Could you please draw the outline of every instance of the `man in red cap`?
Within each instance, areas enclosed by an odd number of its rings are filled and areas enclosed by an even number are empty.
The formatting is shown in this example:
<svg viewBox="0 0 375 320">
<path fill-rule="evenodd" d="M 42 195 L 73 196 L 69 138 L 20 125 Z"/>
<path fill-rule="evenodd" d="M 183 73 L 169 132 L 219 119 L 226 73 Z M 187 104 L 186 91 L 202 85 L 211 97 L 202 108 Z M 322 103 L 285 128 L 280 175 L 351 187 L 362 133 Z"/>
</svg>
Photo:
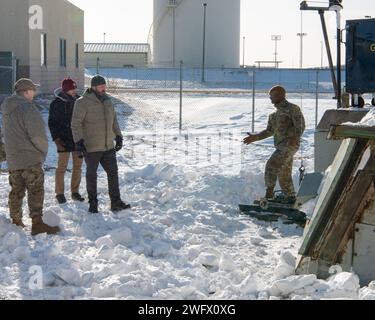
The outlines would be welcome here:
<svg viewBox="0 0 375 320">
<path fill-rule="evenodd" d="M 52 138 L 56 145 L 58 154 L 58 165 L 56 170 L 55 183 L 55 188 L 56 198 L 59 204 L 63 204 L 67 202 L 65 195 L 65 188 L 64 179 L 71 153 L 72 154 L 73 164 L 73 169 L 71 181 L 71 195 L 73 200 L 76 201 L 83 202 L 84 198 L 80 195 L 79 190 L 81 179 L 83 158 L 82 160 L 75 151 L 75 145 L 72 134 L 71 123 L 75 102 L 79 97 L 77 94 L 77 85 L 72 79 L 67 78 L 62 81 L 61 88 L 55 90 L 55 100 L 51 103 L 48 123 Z"/>
</svg>

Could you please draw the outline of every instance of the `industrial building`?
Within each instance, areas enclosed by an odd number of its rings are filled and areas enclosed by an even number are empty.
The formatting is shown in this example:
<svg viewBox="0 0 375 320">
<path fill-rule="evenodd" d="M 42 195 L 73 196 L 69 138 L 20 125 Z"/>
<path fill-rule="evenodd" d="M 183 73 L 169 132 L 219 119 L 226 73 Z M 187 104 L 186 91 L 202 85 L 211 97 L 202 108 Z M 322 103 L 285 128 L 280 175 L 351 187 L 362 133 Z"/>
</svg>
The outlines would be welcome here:
<svg viewBox="0 0 375 320">
<path fill-rule="evenodd" d="M 150 32 L 148 41 L 152 46 L 152 55 L 151 59 L 153 67 L 178 67 L 179 61 L 183 61 L 186 67 L 201 67 L 203 64 L 203 55 L 205 58 L 205 66 L 209 68 L 216 68 L 220 67 L 237 68 L 240 66 L 240 18 L 241 0 L 208 0 L 204 1 L 200 0 L 154 0 L 154 20 Z M 203 5 L 203 2 L 207 4 L 205 9 Z"/>
<path fill-rule="evenodd" d="M 66 0 L 49 1 L 45 0 L 1 0 L 0 23 L 0 51 L 4 56 L 13 57 L 14 77 L 7 77 L 7 83 L 2 83 L 3 87 L 9 87 L 9 82 L 13 82 L 17 78 L 25 77 L 30 78 L 35 82 L 41 84 L 41 92 L 50 93 L 58 86 L 64 77 L 70 77 L 75 79 L 79 87 L 84 88 L 84 12 Z M 0 70 L 7 70 L 0 67 Z"/>
<path fill-rule="evenodd" d="M 84 47 L 85 57 L 85 68 L 95 68 L 98 66 L 101 68 L 144 68 L 148 67 L 150 46 L 148 44 L 140 43 L 85 43 Z"/>
</svg>

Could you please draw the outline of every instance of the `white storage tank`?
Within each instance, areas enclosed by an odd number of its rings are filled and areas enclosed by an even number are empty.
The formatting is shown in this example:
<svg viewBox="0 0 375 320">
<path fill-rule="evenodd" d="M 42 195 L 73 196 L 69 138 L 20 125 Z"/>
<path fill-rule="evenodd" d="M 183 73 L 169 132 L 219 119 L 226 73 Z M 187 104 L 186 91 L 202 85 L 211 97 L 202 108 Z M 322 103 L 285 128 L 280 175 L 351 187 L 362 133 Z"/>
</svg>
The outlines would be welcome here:
<svg viewBox="0 0 375 320">
<path fill-rule="evenodd" d="M 154 67 L 178 67 L 179 61 L 183 60 L 186 67 L 201 67 L 203 58 L 203 37 L 204 15 L 204 3 L 207 3 L 206 14 L 206 67 L 211 68 L 223 67 L 238 68 L 240 64 L 240 4 L 241 0 L 154 0 L 154 20 L 150 31 L 149 40 L 151 47 L 151 62 Z"/>
</svg>

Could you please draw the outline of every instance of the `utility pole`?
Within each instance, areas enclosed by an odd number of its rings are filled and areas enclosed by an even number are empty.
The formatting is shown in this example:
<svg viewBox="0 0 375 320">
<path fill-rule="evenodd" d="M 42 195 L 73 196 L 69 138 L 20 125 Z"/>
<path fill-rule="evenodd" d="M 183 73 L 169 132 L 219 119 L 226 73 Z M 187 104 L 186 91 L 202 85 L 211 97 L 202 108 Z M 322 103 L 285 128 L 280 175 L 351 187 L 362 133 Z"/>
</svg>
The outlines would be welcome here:
<svg viewBox="0 0 375 320">
<path fill-rule="evenodd" d="M 307 33 L 303 33 L 303 15 L 301 10 L 301 32 L 296 35 L 300 37 L 300 69 L 304 68 L 303 67 L 303 39 L 306 35 L 307 37 Z"/>
<path fill-rule="evenodd" d="M 275 54 L 274 52 L 275 58 L 275 68 L 278 68 L 278 47 L 277 42 L 281 40 L 281 35 L 272 35 L 271 38 L 272 41 L 275 41 Z"/>
<path fill-rule="evenodd" d="M 206 82 L 205 81 L 205 67 L 206 43 L 206 19 L 207 7 L 207 3 L 204 3 L 203 5 L 204 9 L 204 13 L 203 30 L 203 49 L 202 66 L 202 83 Z"/>
<path fill-rule="evenodd" d="M 176 66 L 176 2 L 174 1 L 170 1 L 170 6 L 172 10 L 172 63 L 174 69 Z"/>
<path fill-rule="evenodd" d="M 341 60 L 342 62 L 341 55 L 341 40 L 342 42 L 341 35 L 341 12 L 343 8 L 340 0 L 331 0 L 330 2 L 330 6 L 329 10 L 331 11 L 335 11 L 336 13 L 337 35 L 337 100 L 337 107 L 340 108 L 342 107 L 342 101 L 341 97 L 342 95 L 342 83 Z"/>
</svg>

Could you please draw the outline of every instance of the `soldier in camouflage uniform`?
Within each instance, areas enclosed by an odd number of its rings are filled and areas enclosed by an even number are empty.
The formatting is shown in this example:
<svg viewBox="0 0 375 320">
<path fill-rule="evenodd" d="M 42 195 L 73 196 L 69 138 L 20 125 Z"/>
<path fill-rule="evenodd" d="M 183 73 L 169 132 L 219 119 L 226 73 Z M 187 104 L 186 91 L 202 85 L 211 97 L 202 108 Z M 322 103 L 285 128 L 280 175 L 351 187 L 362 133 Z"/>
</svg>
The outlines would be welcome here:
<svg viewBox="0 0 375 320">
<path fill-rule="evenodd" d="M 61 230 L 57 227 L 52 227 L 45 224 L 42 219 L 43 212 L 44 190 L 44 172 L 42 166 L 47 154 L 48 148 L 48 142 L 45 130 L 45 124 L 37 107 L 33 100 L 37 87 L 30 79 L 20 79 L 15 85 L 15 94 L 5 100 L 1 107 L 3 118 L 3 130 L 6 154 L 9 171 L 9 182 L 11 187 L 11 191 L 9 195 L 9 206 L 10 214 L 13 224 L 23 228 L 25 227 L 22 220 L 22 204 L 27 190 L 28 196 L 28 204 L 32 221 L 32 235 L 42 234 L 40 233 L 54 234 Z"/>
<path fill-rule="evenodd" d="M 270 199 L 274 198 L 274 190 L 278 179 L 287 203 L 294 203 L 296 196 L 292 177 L 293 159 L 299 148 L 301 138 L 305 129 L 305 119 L 299 107 L 291 103 L 286 100 L 286 92 L 284 88 L 280 86 L 276 86 L 271 89 L 270 96 L 272 102 L 277 110 L 270 115 L 268 123 L 267 129 L 257 134 L 251 135 L 244 139 L 244 143 L 248 145 L 256 141 L 262 140 L 273 136 L 276 150 L 266 164 L 265 179 L 267 190 L 265 198 Z"/>
</svg>

